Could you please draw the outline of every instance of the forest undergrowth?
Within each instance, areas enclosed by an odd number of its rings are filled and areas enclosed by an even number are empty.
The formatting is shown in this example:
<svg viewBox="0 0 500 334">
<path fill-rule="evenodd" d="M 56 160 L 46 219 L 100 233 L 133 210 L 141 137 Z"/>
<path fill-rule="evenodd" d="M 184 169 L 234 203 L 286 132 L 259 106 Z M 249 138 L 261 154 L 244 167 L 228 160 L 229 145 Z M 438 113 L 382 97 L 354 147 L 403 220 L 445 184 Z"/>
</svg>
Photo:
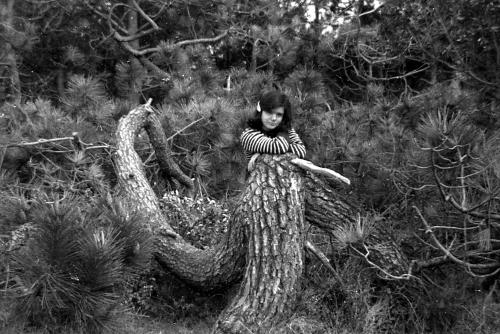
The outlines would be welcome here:
<svg viewBox="0 0 500 334">
<path fill-rule="evenodd" d="M 14 121 L 7 127 L 12 137 L 1 137 L 4 144 L 57 138 L 61 140 L 3 149 L 5 162 L 20 164 L 14 168 L 3 168 L 0 177 L 0 270 L 1 280 L 0 327 L 3 333 L 111 332 L 172 333 L 207 333 L 235 290 L 205 293 L 193 289 L 151 263 L 152 237 L 143 229 L 140 216 L 123 218 L 113 197 L 114 180 L 110 156 L 114 143 L 108 132 L 115 126 L 114 113 L 123 112 L 111 103 L 93 104 L 85 108 L 105 108 L 109 114 L 96 112 L 100 117 L 73 117 L 50 102 L 39 99 L 23 106 L 29 121 Z M 456 212 L 429 200 L 438 196 L 432 189 L 413 190 L 429 182 L 429 175 L 411 167 L 411 163 L 428 159 L 413 139 L 417 131 L 435 140 L 446 121 L 460 131 L 465 127 L 461 112 L 475 104 L 473 96 L 436 86 L 426 97 L 412 99 L 411 109 L 417 121 L 408 125 L 382 95 L 374 95 L 375 107 L 362 104 L 339 105 L 335 110 L 311 109 L 306 115 L 299 107 L 296 125 L 310 151 L 311 160 L 342 172 L 355 181 L 349 195 L 380 213 L 356 229 L 338 231 L 336 244 L 319 230 L 308 229 L 308 236 L 330 259 L 334 272 L 309 253 L 297 304 L 289 323 L 277 324 L 276 333 L 496 333 L 499 327 L 500 304 L 495 283 L 485 289 L 485 279 L 475 278 L 454 263 L 423 267 L 408 280 L 390 279 L 353 251 L 349 244 L 362 243 L 370 225 L 383 222 L 410 259 L 425 260 L 437 249 L 429 246 L 421 223 L 411 206 L 419 203 L 427 214 L 437 216 L 441 222 L 460 216 Z M 159 106 L 167 133 L 180 129 L 198 119 L 205 119 L 191 127 L 188 132 L 197 134 L 198 142 L 183 133 L 175 137 L 171 145 L 183 148 L 179 163 L 196 182 L 195 195 L 176 190 L 176 185 L 159 178 L 158 168 L 147 139 L 141 135 L 135 147 L 144 160 L 148 178 L 159 196 L 165 217 L 178 233 L 199 248 L 212 247 L 225 232 L 232 208 L 243 183 L 244 166 L 235 140 L 242 124 L 229 105 L 209 98 L 172 107 Z M 426 110 L 442 110 L 453 103 L 454 113 L 435 117 Z M 17 150 L 30 156 L 28 160 L 5 159 L 7 154 L 16 154 Z M 187 117 L 175 112 L 175 108 L 190 111 Z M 222 187 L 229 174 L 234 176 L 232 183 Z M 212 170 L 225 170 L 213 177 Z M 220 147 L 212 153 L 209 147 Z"/>
</svg>

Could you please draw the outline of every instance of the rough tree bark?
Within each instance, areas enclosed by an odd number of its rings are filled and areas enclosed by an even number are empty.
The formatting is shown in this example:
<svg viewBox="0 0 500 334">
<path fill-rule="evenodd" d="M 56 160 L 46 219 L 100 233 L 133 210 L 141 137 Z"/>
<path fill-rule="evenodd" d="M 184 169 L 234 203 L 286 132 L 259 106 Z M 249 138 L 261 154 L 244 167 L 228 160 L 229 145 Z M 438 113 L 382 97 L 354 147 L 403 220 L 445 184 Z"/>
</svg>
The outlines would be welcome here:
<svg viewBox="0 0 500 334">
<path fill-rule="evenodd" d="M 384 227 L 384 220 L 378 223 L 366 221 L 370 219 L 369 215 L 353 201 L 345 198 L 331 186 L 313 175 L 309 174 L 305 179 L 304 185 L 305 195 L 305 216 L 308 223 L 320 228 L 335 240 L 339 236 L 338 232 L 359 229 L 360 223 L 365 220 L 365 232 L 346 246 L 350 247 L 356 254 L 365 258 L 371 266 L 380 271 L 381 277 L 393 279 L 397 278 L 404 279 L 409 279 L 411 275 L 409 262 L 391 236 Z M 339 244 L 345 243 L 342 240 Z"/>
<path fill-rule="evenodd" d="M 258 158 L 255 169 L 251 171 L 244 194 L 245 201 L 242 205 L 241 219 L 238 223 L 245 225 L 247 230 L 246 269 L 243 280 L 238 293 L 220 317 L 216 325 L 215 333 L 271 333 L 274 326 L 286 318 L 294 302 L 296 287 L 304 266 L 304 214 L 303 179 L 298 168 L 290 164 L 290 158 L 270 155 L 265 155 Z"/>
<path fill-rule="evenodd" d="M 156 250 L 155 257 L 161 264 L 167 267 L 187 283 L 207 289 L 218 288 L 229 284 L 240 278 L 243 270 L 244 254 L 240 248 L 244 243 L 243 227 L 236 224 L 230 224 L 225 238 L 216 248 L 204 250 L 195 248 L 176 233 L 165 219 L 161 211 L 158 199 L 151 188 L 145 176 L 141 159 L 134 149 L 134 141 L 136 136 L 148 122 L 149 115 L 153 112 L 151 108 L 142 106 L 133 110 L 125 117 L 120 120 L 116 133 L 117 141 L 117 150 L 114 155 L 116 173 L 119 181 L 117 195 L 122 204 L 124 214 L 140 213 L 147 221 L 147 227 L 156 237 Z M 239 215 L 236 211 L 233 216 L 236 221 Z M 158 123 L 153 122 L 148 124 L 153 125 Z M 155 139 L 154 135 L 149 139 Z M 154 146 L 159 148 L 159 144 Z"/>
<path fill-rule="evenodd" d="M 295 297 L 296 285 L 304 267 L 304 223 L 314 224 L 334 236 L 338 229 L 355 227 L 363 213 L 340 195 L 329 184 L 304 171 L 292 163 L 293 155 L 261 155 L 255 160 L 245 188 L 231 217 L 226 235 L 216 247 L 203 250 L 193 247 L 174 231 L 162 215 L 158 200 L 145 177 L 142 162 L 134 149 L 135 135 L 145 127 L 153 141 L 157 138 L 159 122 L 150 121 L 153 110 L 146 104 L 133 110 L 128 115 L 120 120 L 117 130 L 117 150 L 114 157 L 116 172 L 119 182 L 117 194 L 122 203 L 123 214 L 138 212 L 145 216 L 147 227 L 154 233 L 156 242 L 155 259 L 187 283 L 205 289 L 227 287 L 234 282 L 243 279 L 238 293 L 221 315 L 214 329 L 214 333 L 270 333 L 273 327 L 285 319 Z M 407 267 L 407 262 L 397 247 L 383 233 L 373 233 L 351 247 L 384 273 L 403 273 Z M 167 152 L 157 156 L 159 160 L 169 157 Z M 159 151 L 163 147 L 155 143 L 154 148 Z M 159 163 L 166 165 L 173 161 L 164 161 Z"/>
</svg>

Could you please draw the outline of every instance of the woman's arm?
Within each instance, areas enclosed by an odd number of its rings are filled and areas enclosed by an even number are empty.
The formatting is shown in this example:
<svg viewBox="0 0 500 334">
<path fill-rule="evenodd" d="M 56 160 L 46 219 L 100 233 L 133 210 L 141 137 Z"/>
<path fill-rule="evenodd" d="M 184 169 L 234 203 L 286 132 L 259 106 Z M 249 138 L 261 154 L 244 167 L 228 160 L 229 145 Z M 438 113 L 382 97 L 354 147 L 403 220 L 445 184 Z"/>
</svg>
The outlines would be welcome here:
<svg viewBox="0 0 500 334">
<path fill-rule="evenodd" d="M 305 158 L 306 153 L 306 149 L 305 146 L 298 135 L 293 128 L 291 129 L 290 129 L 288 133 L 290 142 L 290 148 L 292 152 L 302 159 Z"/>
<path fill-rule="evenodd" d="M 251 128 L 247 128 L 242 134 L 240 138 L 243 147 L 247 154 L 247 155 L 251 155 L 255 153 L 279 154 L 283 154 L 288 152 L 290 148 L 290 145 L 284 137 L 278 136 L 274 138 L 269 137 L 265 135 L 260 131 Z"/>
</svg>

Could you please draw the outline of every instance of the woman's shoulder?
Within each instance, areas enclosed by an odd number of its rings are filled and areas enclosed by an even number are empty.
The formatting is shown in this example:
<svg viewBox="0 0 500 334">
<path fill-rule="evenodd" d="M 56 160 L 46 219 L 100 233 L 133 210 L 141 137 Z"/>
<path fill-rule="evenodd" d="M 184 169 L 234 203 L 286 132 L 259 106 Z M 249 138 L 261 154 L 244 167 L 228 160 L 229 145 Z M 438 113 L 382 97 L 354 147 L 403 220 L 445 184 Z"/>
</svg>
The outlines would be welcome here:
<svg viewBox="0 0 500 334">
<path fill-rule="evenodd" d="M 252 138 L 261 133 L 261 132 L 255 129 L 248 127 L 244 129 L 240 136 L 241 139 L 244 140 L 242 139 Z"/>
<path fill-rule="evenodd" d="M 248 127 L 244 129 L 242 133 L 243 134 L 258 133 L 262 133 L 261 131 L 250 127 Z"/>
</svg>

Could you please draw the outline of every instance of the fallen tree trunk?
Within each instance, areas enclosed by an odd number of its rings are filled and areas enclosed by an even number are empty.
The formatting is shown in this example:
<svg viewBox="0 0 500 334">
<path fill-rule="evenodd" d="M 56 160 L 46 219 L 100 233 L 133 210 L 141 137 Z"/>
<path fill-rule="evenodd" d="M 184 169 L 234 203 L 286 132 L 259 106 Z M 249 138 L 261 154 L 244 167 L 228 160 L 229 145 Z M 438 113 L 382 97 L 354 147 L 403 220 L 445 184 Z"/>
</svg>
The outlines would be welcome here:
<svg viewBox="0 0 500 334">
<path fill-rule="evenodd" d="M 302 170 L 292 163 L 294 155 L 262 155 L 253 160 L 252 169 L 242 196 L 232 214 L 226 235 L 215 248 L 201 250 L 192 246 L 174 231 L 161 212 L 158 199 L 145 178 L 142 162 L 134 149 L 134 137 L 144 127 L 149 128 L 150 140 L 157 138 L 159 122 L 147 121 L 153 110 L 147 105 L 132 110 L 128 115 L 120 120 L 117 131 L 117 149 L 114 158 L 119 183 L 117 194 L 122 204 L 123 214 L 141 213 L 146 219 L 147 228 L 155 235 L 155 259 L 185 282 L 206 290 L 225 287 L 243 278 L 239 292 L 219 318 L 215 333 L 268 333 L 274 325 L 284 320 L 295 298 L 296 285 L 304 267 L 304 225 L 306 221 L 321 228 L 338 240 L 342 231 L 357 230 L 366 214 L 350 202 L 344 199 L 327 183 Z M 367 229 L 365 235 L 350 244 L 344 243 L 342 247 L 350 247 L 388 278 L 406 278 L 407 262 L 395 244 L 383 233 Z M 153 146 L 157 151 L 168 147 L 154 142 Z M 169 157 L 168 151 L 159 156 Z M 172 160 L 165 160 L 165 164 L 171 164 Z M 150 130 L 154 127 L 154 136 Z"/>
<path fill-rule="evenodd" d="M 310 173 L 305 179 L 304 185 L 305 191 L 305 215 L 307 222 L 320 228 L 333 237 L 336 249 L 349 247 L 356 254 L 365 258 L 369 265 L 380 272 L 382 277 L 390 279 L 409 279 L 411 275 L 410 264 L 384 225 L 387 221 L 375 219 L 372 215 L 364 211 L 351 200 L 344 198 L 328 184 Z"/>
</svg>

